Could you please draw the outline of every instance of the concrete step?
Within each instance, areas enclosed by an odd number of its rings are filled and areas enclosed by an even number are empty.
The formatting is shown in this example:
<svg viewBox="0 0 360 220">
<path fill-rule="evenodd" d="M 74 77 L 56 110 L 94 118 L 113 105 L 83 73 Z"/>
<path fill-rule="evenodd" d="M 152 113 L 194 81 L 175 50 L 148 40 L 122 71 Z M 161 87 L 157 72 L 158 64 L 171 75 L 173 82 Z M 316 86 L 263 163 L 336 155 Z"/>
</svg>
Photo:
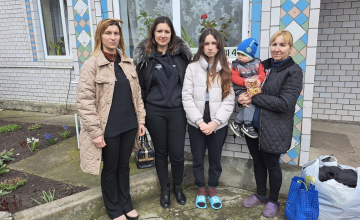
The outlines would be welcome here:
<svg viewBox="0 0 360 220">
<path fill-rule="evenodd" d="M 206 209 L 200 209 L 195 206 L 195 202 L 197 193 L 197 187 L 193 185 L 184 190 L 184 192 L 187 197 L 187 202 L 185 206 L 177 204 L 173 194 L 171 194 L 171 207 L 168 209 L 163 209 L 159 204 L 159 196 L 149 198 L 143 200 L 139 203 L 134 203 L 134 206 L 137 210 L 139 214 L 139 219 L 144 220 L 212 220 L 220 220 L 257 219 L 266 219 L 262 214 L 264 205 L 251 208 L 246 208 L 242 206 L 242 200 L 254 193 L 252 192 L 232 187 L 217 187 L 217 195 L 222 199 L 223 207 L 219 210 L 212 209 L 208 200 Z M 280 201 L 281 205 L 279 209 L 278 213 L 274 219 L 280 220 L 281 219 L 286 219 L 284 216 L 285 204 L 286 200 L 281 198 Z M 95 220 L 110 220 L 109 216 L 105 215 Z"/>
</svg>

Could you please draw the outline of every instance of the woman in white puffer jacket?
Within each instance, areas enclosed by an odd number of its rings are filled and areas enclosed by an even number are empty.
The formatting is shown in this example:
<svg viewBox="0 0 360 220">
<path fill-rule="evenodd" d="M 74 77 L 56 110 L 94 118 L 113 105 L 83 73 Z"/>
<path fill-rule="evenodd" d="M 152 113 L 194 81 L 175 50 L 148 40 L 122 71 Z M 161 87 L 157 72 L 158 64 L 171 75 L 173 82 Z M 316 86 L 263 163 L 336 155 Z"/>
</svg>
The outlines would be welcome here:
<svg viewBox="0 0 360 220">
<path fill-rule="evenodd" d="M 209 198 L 212 208 L 219 209 L 223 206 L 220 199 L 215 192 L 222 171 L 221 164 L 221 153 L 226 137 L 228 128 L 227 126 L 229 118 L 233 111 L 235 103 L 235 96 L 231 80 L 231 72 L 226 59 L 223 43 L 220 34 L 214 28 L 209 28 L 204 30 L 199 39 L 199 48 L 191 64 L 187 66 L 182 92 L 182 100 L 188 123 L 188 129 L 190 140 L 190 144 L 193 157 L 193 171 L 195 178 L 195 183 L 198 187 L 198 194 L 195 205 L 199 208 L 206 208 L 204 169 L 204 159 L 206 148 L 208 148 L 209 168 L 209 177 L 208 181 L 209 193 Z"/>
</svg>

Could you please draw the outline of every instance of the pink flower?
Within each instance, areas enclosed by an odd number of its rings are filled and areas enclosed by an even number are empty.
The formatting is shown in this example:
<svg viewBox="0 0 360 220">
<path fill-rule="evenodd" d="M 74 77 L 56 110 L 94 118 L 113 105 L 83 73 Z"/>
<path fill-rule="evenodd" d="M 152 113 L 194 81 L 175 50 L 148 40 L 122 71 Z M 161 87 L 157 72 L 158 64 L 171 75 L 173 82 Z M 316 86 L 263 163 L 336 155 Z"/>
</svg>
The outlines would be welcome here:
<svg viewBox="0 0 360 220">
<path fill-rule="evenodd" d="M 206 19 L 207 17 L 206 13 L 205 15 L 204 13 L 202 16 L 201 14 L 201 19 Z"/>
</svg>

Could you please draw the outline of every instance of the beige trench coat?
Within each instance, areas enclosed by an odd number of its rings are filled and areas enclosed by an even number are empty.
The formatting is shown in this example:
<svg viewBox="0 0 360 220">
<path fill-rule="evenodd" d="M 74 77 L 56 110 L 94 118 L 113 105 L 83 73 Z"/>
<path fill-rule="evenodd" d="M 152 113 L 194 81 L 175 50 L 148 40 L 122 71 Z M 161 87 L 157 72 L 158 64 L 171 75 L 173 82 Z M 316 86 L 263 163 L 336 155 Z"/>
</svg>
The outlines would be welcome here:
<svg viewBox="0 0 360 220">
<path fill-rule="evenodd" d="M 92 140 L 104 133 L 112 103 L 115 81 L 114 65 L 106 59 L 102 51 L 99 56 L 91 56 L 82 66 L 78 86 L 76 104 L 82 124 L 79 141 L 80 143 L 80 168 L 86 173 L 97 175 L 100 173 L 100 167 L 102 151 L 101 148 L 97 148 L 93 143 Z M 122 60 L 119 64 L 130 83 L 132 95 L 132 99 L 137 118 L 138 124 L 145 124 L 145 111 L 143 102 L 141 96 L 141 89 L 138 82 L 138 77 L 133 63 L 131 59 L 123 56 L 119 49 L 118 52 Z M 133 150 L 137 150 L 140 148 L 137 136 L 136 138 Z"/>
</svg>

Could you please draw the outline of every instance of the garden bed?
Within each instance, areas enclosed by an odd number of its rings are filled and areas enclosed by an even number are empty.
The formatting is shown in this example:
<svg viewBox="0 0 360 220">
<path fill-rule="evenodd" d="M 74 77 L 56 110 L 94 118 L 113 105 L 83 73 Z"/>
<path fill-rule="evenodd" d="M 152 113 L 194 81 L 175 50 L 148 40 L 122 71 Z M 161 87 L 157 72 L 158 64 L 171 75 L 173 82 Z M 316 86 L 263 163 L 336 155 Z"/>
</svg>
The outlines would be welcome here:
<svg viewBox="0 0 360 220">
<path fill-rule="evenodd" d="M 27 181 L 24 185 L 19 187 L 15 190 L 8 194 L 0 196 L 1 201 L 6 198 L 11 208 L 10 212 L 13 213 L 39 205 L 38 203 L 32 200 L 32 198 L 38 201 L 43 204 L 45 203 L 44 199 L 40 197 L 43 196 L 43 190 L 47 192 L 47 195 L 55 189 L 54 200 L 60 199 L 64 197 L 68 196 L 90 189 L 86 187 L 74 186 L 60 182 L 20 172 L 13 170 L 9 170 L 11 171 L 0 175 L 0 182 L 2 182 L 6 179 L 14 179 L 18 177 L 23 179 L 27 179 Z M 14 194 L 17 204 L 17 209 L 14 208 L 13 202 L 13 198 Z M 22 206 L 20 207 L 19 202 L 20 198 L 22 202 Z"/>
<path fill-rule="evenodd" d="M 35 130 L 29 130 L 28 127 L 35 124 L 30 123 L 14 122 L 5 121 L 0 119 L 0 127 L 5 125 L 12 124 L 20 125 L 22 128 L 14 132 L 9 132 L 0 134 L 1 143 L 0 141 L 0 153 L 4 150 L 11 150 L 13 147 L 15 154 L 15 160 L 7 162 L 6 164 L 16 163 L 23 159 L 36 154 L 40 150 L 44 149 L 50 146 L 45 139 L 45 133 L 50 134 L 55 138 L 57 138 L 56 143 L 58 143 L 64 140 L 57 132 L 61 132 L 65 130 L 59 125 L 51 125 L 41 124 L 42 128 Z M 38 150 L 31 152 L 27 146 L 21 147 L 19 143 L 21 141 L 26 141 L 27 139 L 33 137 L 39 140 L 39 146 Z M 76 135 L 75 127 L 67 127 L 71 131 L 68 138 L 70 138 Z"/>
<path fill-rule="evenodd" d="M 26 183 L 7 194 L 1 196 L 1 187 L 0 190 L 0 212 L 1 210 L 1 205 L 4 206 L 4 198 L 6 198 L 11 213 L 17 212 L 26 209 L 40 205 L 32 199 L 36 200 L 43 204 L 45 203 L 44 199 L 40 197 L 43 196 L 43 191 L 47 192 L 47 194 L 54 192 L 54 200 L 69 196 L 88 189 L 87 187 L 75 186 L 68 184 L 21 172 L 13 170 L 9 170 L 11 171 L 0 174 L 0 182 L 11 181 L 17 178 L 26 179 Z M 29 130 L 28 127 L 34 125 L 33 123 L 11 122 L 0 119 L 0 127 L 6 125 L 13 124 L 20 125 L 21 129 L 15 131 L 0 134 L 0 153 L 5 150 L 8 151 L 14 148 L 14 153 L 13 157 L 16 160 L 10 161 L 4 161 L 5 164 L 17 163 L 23 159 L 29 157 L 50 146 L 45 139 L 45 133 L 50 134 L 57 139 L 55 143 L 58 143 L 65 140 L 64 138 L 60 136 L 57 132 L 63 132 L 64 128 L 59 125 L 51 125 L 41 124 L 41 129 Z M 34 138 L 39 139 L 39 145 L 38 149 L 31 152 L 28 146 L 21 146 L 18 142 L 27 142 L 27 138 Z M 76 135 L 75 127 L 68 127 L 67 129 L 71 131 L 67 138 L 70 138 Z M 14 202 L 14 195 L 16 202 L 16 208 Z"/>
</svg>

